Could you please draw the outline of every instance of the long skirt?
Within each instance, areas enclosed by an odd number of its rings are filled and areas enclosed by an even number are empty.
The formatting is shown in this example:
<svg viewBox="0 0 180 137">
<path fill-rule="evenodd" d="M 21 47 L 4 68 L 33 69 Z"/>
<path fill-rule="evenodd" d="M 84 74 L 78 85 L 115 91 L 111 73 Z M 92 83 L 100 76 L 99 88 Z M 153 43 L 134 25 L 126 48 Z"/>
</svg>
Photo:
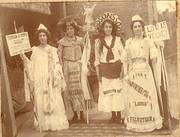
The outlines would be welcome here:
<svg viewBox="0 0 180 137">
<path fill-rule="evenodd" d="M 148 69 L 141 69 L 135 70 L 135 69 L 129 73 L 129 80 L 126 81 L 127 87 L 127 116 L 125 121 L 127 125 L 127 129 L 132 130 L 138 132 L 147 132 L 151 131 L 155 129 L 158 129 L 162 127 L 162 118 L 160 115 L 157 93 L 153 76 L 150 66 Z"/>
<path fill-rule="evenodd" d="M 48 130 L 52 131 L 56 131 L 64 129 L 66 129 L 70 126 L 69 125 L 66 114 L 63 101 L 61 94 L 61 88 L 51 88 L 53 87 L 48 88 L 47 92 L 44 92 L 45 87 L 47 87 L 47 82 L 44 78 L 43 80 L 35 82 L 34 95 L 34 124 L 36 129 L 40 131 L 48 131 Z"/>
<path fill-rule="evenodd" d="M 119 78 L 115 79 L 109 79 L 102 77 L 102 82 L 99 83 L 99 93 L 98 106 L 98 110 L 101 111 L 105 112 L 118 111 L 122 111 L 124 108 L 124 96 L 122 88 L 122 83 L 120 79 Z"/>
<path fill-rule="evenodd" d="M 82 89 L 81 80 L 81 67 L 79 62 L 76 62 L 64 60 L 63 67 L 64 75 L 67 86 L 67 90 L 65 94 L 65 99 L 66 109 L 68 110 L 79 111 L 83 111 L 85 107 L 85 102 L 83 93 Z"/>
</svg>

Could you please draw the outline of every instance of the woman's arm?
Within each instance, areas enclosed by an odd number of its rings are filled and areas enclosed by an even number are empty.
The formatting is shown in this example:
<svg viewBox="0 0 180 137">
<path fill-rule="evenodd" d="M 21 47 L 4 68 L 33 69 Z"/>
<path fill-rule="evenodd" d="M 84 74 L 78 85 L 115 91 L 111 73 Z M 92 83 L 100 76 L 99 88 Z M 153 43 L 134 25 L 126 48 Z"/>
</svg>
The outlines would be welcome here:
<svg viewBox="0 0 180 137">
<path fill-rule="evenodd" d="M 129 67 L 128 61 L 129 63 L 128 57 L 128 53 L 126 49 L 124 49 L 124 65 L 123 63 L 124 69 L 124 75 L 127 76 L 128 74 L 128 65 Z"/>
<path fill-rule="evenodd" d="M 118 51 L 120 59 L 123 65 L 122 65 L 120 73 L 120 78 L 123 78 L 125 74 L 125 66 L 126 68 L 125 59 L 125 50 L 122 43 L 121 38 L 119 38 L 119 42 L 117 43 L 119 43 L 118 47 Z"/>
<path fill-rule="evenodd" d="M 152 63 L 152 67 L 154 75 L 155 80 L 157 87 L 159 85 L 158 78 L 158 74 L 159 76 L 157 69 L 158 69 L 157 66 L 158 52 L 158 50 L 153 41 L 151 41 L 149 42 L 150 46 L 150 54 L 149 52 L 150 56 L 150 59 Z"/>
<path fill-rule="evenodd" d="M 62 60 L 63 50 L 63 44 L 62 46 L 60 42 L 58 42 L 58 48 L 57 53 L 59 61 L 59 62 L 62 66 L 63 62 Z"/>
<path fill-rule="evenodd" d="M 130 42 L 126 41 L 124 51 L 123 55 L 124 53 L 124 60 L 123 65 L 124 77 L 127 78 L 128 78 L 128 72 L 130 59 L 129 58 L 128 47 L 129 43 Z"/>
<path fill-rule="evenodd" d="M 20 55 L 21 60 L 22 59 L 24 66 L 25 67 L 27 67 L 28 62 L 30 61 L 26 56 L 23 51 Z"/>
<path fill-rule="evenodd" d="M 29 91 L 33 91 L 34 87 L 34 79 L 33 75 L 34 77 L 33 70 L 33 61 L 32 61 L 34 57 L 33 58 L 34 54 L 33 51 L 34 53 L 34 48 L 32 48 L 32 52 L 31 59 L 28 59 L 24 53 L 22 52 L 20 55 L 20 56 L 23 61 L 24 67 L 24 69 L 26 76 L 24 77 L 26 81 L 28 78 L 28 82 L 29 80 L 31 90 Z"/>
</svg>

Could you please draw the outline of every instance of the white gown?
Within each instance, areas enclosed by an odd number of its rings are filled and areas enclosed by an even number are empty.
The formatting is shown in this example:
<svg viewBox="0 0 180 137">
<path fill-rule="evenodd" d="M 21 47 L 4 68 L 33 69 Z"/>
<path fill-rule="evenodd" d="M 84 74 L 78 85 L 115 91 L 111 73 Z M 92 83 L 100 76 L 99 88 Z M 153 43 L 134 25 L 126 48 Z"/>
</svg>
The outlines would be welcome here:
<svg viewBox="0 0 180 137">
<path fill-rule="evenodd" d="M 152 70 L 149 64 L 149 59 L 153 59 L 157 58 L 157 50 L 155 46 L 151 40 L 146 38 L 143 39 L 139 41 L 137 41 L 133 38 L 131 38 L 126 41 L 126 46 L 125 48 L 127 52 L 127 56 L 128 72 L 130 83 L 127 82 L 126 101 L 127 99 L 127 113 L 125 121 L 127 125 L 127 129 L 139 132 L 149 132 L 162 127 L 162 118 L 160 114 L 160 111 L 158 102 L 157 91 L 155 86 L 155 82 L 153 76 Z"/>
<path fill-rule="evenodd" d="M 41 131 L 45 131 L 50 130 L 54 131 L 64 129 L 68 129 L 69 125 L 66 115 L 63 100 L 61 94 L 62 89 L 65 85 L 64 79 L 61 66 L 59 63 L 57 52 L 57 49 L 48 45 L 43 49 L 39 47 L 34 47 L 32 48 L 32 52 L 31 59 L 29 60 L 27 59 L 28 63 L 26 68 L 29 74 L 29 79 L 34 82 L 34 88 L 33 92 L 34 96 L 34 124 L 37 129 Z"/>
</svg>

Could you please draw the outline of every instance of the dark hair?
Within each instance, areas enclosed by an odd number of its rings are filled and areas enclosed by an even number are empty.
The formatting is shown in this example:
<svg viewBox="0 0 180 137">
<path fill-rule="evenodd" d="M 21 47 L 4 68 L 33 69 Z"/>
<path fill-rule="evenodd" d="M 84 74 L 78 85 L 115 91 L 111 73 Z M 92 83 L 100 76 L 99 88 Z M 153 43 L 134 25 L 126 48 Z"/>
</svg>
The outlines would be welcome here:
<svg viewBox="0 0 180 137">
<path fill-rule="evenodd" d="M 49 42 L 51 37 L 50 32 L 44 29 L 39 29 L 41 30 L 37 30 L 35 34 L 36 35 L 36 39 L 38 42 L 39 44 L 39 34 L 41 33 L 45 33 L 47 37 L 47 42 Z"/>
<path fill-rule="evenodd" d="M 108 23 L 112 25 L 112 36 L 115 37 L 116 37 L 117 29 L 116 25 L 110 20 L 105 20 L 100 27 L 99 33 L 100 32 L 99 38 L 101 42 L 100 47 L 100 52 L 104 51 L 103 50 L 103 43 L 105 35 L 104 31 L 104 27 L 105 23 Z"/>
<path fill-rule="evenodd" d="M 79 30 L 79 28 L 76 24 L 75 26 L 75 23 L 71 23 L 68 25 L 65 23 L 64 24 L 62 27 L 63 27 L 63 31 L 66 32 L 67 30 L 67 26 L 71 26 L 73 27 L 75 31 L 75 35 L 77 35 Z"/>
<path fill-rule="evenodd" d="M 104 27 L 105 23 L 108 23 L 112 25 L 112 36 L 116 36 L 117 28 L 115 24 L 110 20 L 105 20 L 102 24 L 99 29 L 101 39 L 102 37 L 103 39 L 105 35 L 104 31 Z"/>
<path fill-rule="evenodd" d="M 144 31 L 144 26 L 145 26 L 144 22 L 140 20 L 135 20 L 137 21 L 132 21 L 131 24 L 131 26 L 130 26 L 133 33 L 133 27 L 134 23 L 139 22 L 142 26 L 142 27 Z"/>
</svg>

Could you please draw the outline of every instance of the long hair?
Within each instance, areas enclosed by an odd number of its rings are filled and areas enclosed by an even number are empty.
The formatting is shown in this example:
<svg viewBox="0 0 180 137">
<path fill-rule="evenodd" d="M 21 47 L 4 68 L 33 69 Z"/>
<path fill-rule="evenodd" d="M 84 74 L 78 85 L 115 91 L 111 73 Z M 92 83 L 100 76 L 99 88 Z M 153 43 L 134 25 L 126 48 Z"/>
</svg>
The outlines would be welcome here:
<svg viewBox="0 0 180 137">
<path fill-rule="evenodd" d="M 100 32 L 99 36 L 100 42 L 101 40 L 100 52 L 104 51 L 103 50 L 103 46 L 102 43 L 104 40 L 105 35 L 104 28 L 105 24 L 108 23 L 112 25 L 112 36 L 115 37 L 117 32 L 117 26 L 110 20 L 105 20 L 102 24 L 99 29 L 99 34 Z"/>
<path fill-rule="evenodd" d="M 113 25 L 112 26 L 112 36 L 116 36 L 117 27 L 116 26 L 111 20 L 105 20 L 102 24 L 99 29 L 100 37 L 103 38 L 105 37 L 104 27 L 106 23 Z"/>
</svg>

